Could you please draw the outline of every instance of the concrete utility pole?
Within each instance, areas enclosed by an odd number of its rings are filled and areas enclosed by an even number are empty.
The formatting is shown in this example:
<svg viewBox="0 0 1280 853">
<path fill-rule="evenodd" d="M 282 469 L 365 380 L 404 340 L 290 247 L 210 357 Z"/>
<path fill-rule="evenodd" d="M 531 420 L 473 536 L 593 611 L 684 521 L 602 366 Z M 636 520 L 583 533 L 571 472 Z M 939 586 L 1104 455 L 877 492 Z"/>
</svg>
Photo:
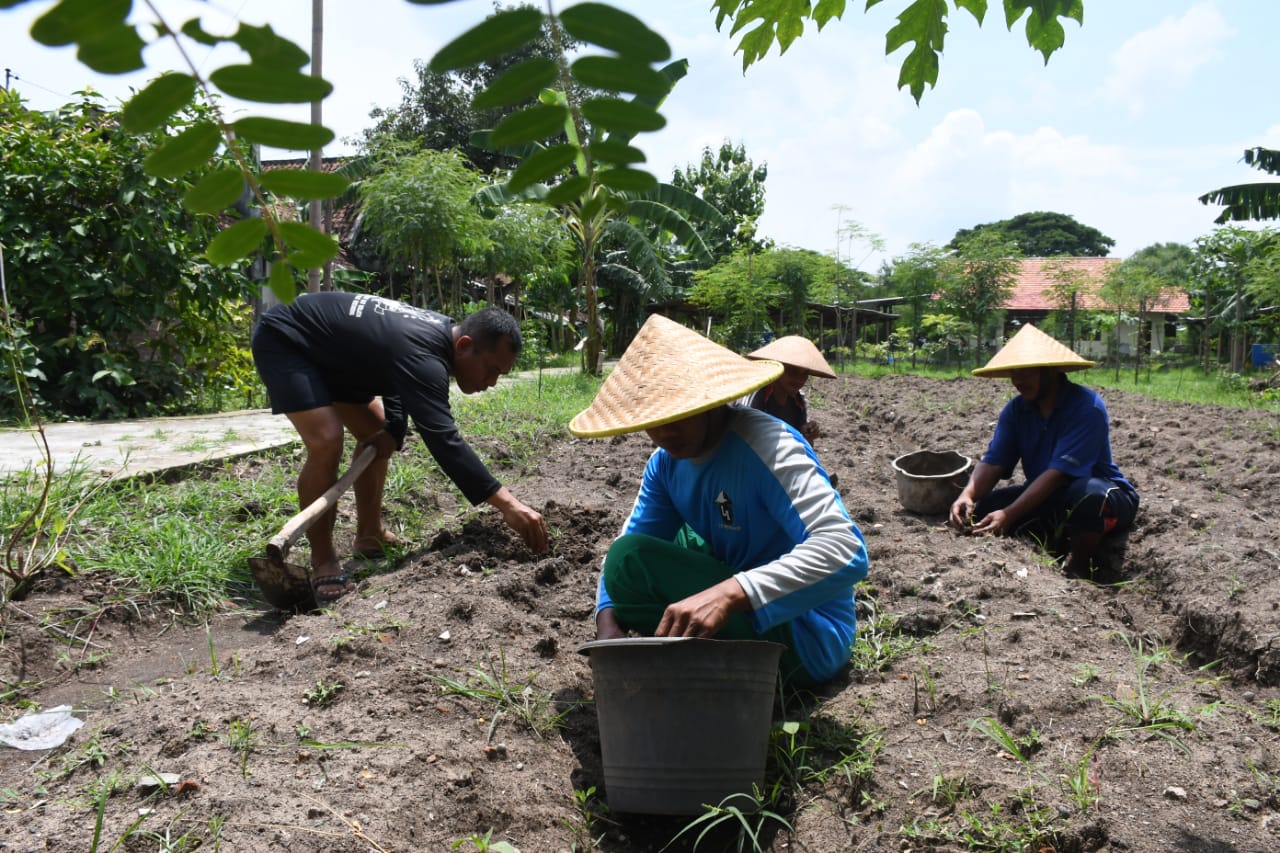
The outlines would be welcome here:
<svg viewBox="0 0 1280 853">
<path fill-rule="evenodd" d="M 322 76 L 323 11 L 323 0 L 312 0 L 311 76 L 318 78 Z M 309 202 L 309 225 L 324 232 L 323 200 L 314 199 Z M 318 292 L 321 288 L 321 270 L 313 269 L 308 271 L 308 292 Z M 322 100 L 311 101 L 311 124 L 319 126 L 323 124 L 322 115 Z M 320 171 L 323 166 L 323 158 L 322 149 L 313 149 L 310 154 L 309 168 L 314 171 Z"/>
</svg>

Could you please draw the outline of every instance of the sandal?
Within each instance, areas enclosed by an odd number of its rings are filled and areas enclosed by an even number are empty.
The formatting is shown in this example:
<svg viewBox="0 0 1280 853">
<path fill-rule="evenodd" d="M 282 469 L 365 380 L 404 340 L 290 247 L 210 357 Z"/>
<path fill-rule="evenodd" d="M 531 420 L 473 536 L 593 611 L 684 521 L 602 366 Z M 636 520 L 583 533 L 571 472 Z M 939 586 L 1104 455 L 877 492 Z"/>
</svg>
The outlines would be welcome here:
<svg viewBox="0 0 1280 853">
<path fill-rule="evenodd" d="M 368 560 L 380 559 L 385 556 L 388 550 L 399 547 L 403 544 L 403 540 L 389 532 L 384 532 L 381 537 L 358 537 L 354 540 L 352 553 L 355 557 Z"/>
<path fill-rule="evenodd" d="M 312 575 L 310 582 L 313 595 L 318 606 L 322 607 L 336 602 L 355 589 L 355 585 L 351 582 L 346 571 L 341 571 L 335 574 L 322 576 Z M 327 592 L 321 590 L 327 588 Z"/>
</svg>

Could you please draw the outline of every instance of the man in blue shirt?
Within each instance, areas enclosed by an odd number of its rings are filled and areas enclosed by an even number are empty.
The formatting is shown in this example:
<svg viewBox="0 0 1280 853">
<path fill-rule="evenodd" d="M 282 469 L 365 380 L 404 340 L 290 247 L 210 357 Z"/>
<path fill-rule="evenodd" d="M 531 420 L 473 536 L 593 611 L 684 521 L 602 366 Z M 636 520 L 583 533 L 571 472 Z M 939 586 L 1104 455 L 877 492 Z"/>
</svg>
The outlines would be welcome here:
<svg viewBox="0 0 1280 853">
<path fill-rule="evenodd" d="M 974 376 L 1008 377 L 1019 394 L 1002 409 L 991 443 L 950 510 L 950 522 L 956 528 L 978 534 L 1032 533 L 1047 541 L 1064 531 L 1067 539 L 1067 574 L 1092 577 L 1092 559 L 1105 535 L 1129 528 L 1140 504 L 1136 490 L 1112 460 L 1107 409 L 1097 393 L 1071 382 L 1064 374 L 1094 365 L 1028 323 L 983 367 L 973 371 Z M 1022 484 L 995 489 L 1000 480 L 1010 476 L 1020 461 L 1026 479 Z"/>
<path fill-rule="evenodd" d="M 792 686 L 809 687 L 832 678 L 847 663 L 857 628 L 853 586 L 868 574 L 865 542 L 807 441 L 792 427 L 758 410 L 728 404 L 773 380 L 782 372 L 778 362 L 748 360 L 659 315 L 650 316 L 590 405 L 569 423 L 575 436 L 602 437 L 643 430 L 657 446 L 646 467 L 632 513 L 607 554 L 597 591 L 596 616 L 597 639 L 619 638 L 631 631 L 654 636 L 773 640 L 787 646 L 779 667 Z"/>
</svg>

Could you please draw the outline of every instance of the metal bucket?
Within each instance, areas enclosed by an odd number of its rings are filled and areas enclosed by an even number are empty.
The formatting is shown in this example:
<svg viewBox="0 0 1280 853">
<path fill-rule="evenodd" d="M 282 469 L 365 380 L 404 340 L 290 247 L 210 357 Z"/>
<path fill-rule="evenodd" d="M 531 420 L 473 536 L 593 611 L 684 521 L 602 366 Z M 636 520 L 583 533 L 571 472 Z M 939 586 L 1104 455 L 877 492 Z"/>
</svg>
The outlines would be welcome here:
<svg viewBox="0 0 1280 853">
<path fill-rule="evenodd" d="M 896 475 L 899 500 L 906 510 L 922 514 L 946 514 L 954 501 L 966 485 L 973 460 L 954 451 L 938 451 L 920 450 L 897 457 L 892 464 Z"/>
<path fill-rule="evenodd" d="M 590 655 L 602 754 L 606 799 L 612 812 L 682 815 L 697 814 L 735 794 L 751 795 L 754 787 L 763 787 L 775 690 L 782 645 L 764 641 L 740 641 L 687 638 L 631 638 L 589 642 L 579 647 L 579 652 Z"/>
</svg>

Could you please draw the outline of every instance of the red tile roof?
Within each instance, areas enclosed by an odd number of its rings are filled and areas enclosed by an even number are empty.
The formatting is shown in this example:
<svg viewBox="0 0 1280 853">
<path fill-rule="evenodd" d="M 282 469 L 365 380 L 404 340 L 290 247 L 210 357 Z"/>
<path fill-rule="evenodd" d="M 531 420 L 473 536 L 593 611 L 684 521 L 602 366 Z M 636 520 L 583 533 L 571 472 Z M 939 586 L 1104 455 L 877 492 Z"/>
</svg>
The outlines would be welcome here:
<svg viewBox="0 0 1280 853">
<path fill-rule="evenodd" d="M 1050 258 L 1021 258 L 1021 268 L 1015 289 L 1002 308 L 1011 311 L 1052 311 L 1058 309 L 1047 291 L 1057 282 L 1053 275 L 1055 268 L 1082 271 L 1086 276 L 1080 307 L 1089 311 L 1108 308 L 1097 296 L 1095 291 L 1104 283 L 1107 271 L 1120 263 L 1119 258 L 1079 257 L 1054 257 Z M 1161 299 L 1151 310 L 1168 313 L 1183 313 L 1189 310 L 1189 301 L 1185 291 L 1179 291 Z"/>
</svg>

